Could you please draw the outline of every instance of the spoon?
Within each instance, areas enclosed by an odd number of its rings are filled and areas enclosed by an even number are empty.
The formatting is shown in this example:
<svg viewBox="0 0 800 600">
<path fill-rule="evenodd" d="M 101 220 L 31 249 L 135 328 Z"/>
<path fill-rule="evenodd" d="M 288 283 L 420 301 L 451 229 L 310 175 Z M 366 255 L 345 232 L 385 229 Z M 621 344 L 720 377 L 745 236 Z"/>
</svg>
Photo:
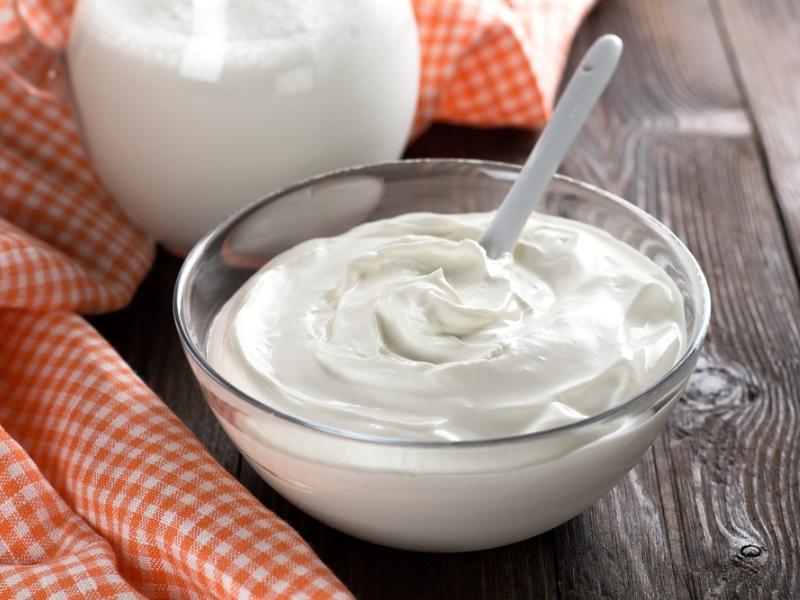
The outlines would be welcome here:
<svg viewBox="0 0 800 600">
<path fill-rule="evenodd" d="M 544 129 L 522 169 L 520 174 L 497 210 L 495 216 L 479 241 L 491 258 L 496 258 L 505 253 L 513 250 L 529 216 L 539 204 L 549 183 L 568 150 L 609 81 L 615 70 L 623 48 L 622 40 L 615 35 L 608 34 L 597 39 L 586 53 L 572 76 L 557 105 L 549 123 Z"/>
</svg>

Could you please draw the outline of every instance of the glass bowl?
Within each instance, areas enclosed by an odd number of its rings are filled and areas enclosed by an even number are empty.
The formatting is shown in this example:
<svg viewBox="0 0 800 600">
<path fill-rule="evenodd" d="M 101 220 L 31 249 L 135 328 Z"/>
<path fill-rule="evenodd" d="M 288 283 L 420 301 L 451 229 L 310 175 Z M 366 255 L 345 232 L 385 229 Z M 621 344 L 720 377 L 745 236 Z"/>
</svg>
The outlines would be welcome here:
<svg viewBox="0 0 800 600">
<path fill-rule="evenodd" d="M 565 522 L 598 500 L 635 464 L 664 425 L 695 366 L 709 322 L 710 302 L 706 280 L 696 261 L 681 241 L 656 219 L 622 199 L 590 185 L 558 175 L 551 183 L 540 212 L 582 221 L 608 231 L 652 259 L 673 279 L 684 299 L 688 344 L 684 354 L 663 378 L 623 404 L 588 419 L 555 429 L 507 438 L 457 442 L 426 442 L 370 437 L 333 429 L 288 415 L 248 396 L 220 375 L 206 360 L 207 333 L 216 313 L 234 293 L 270 257 L 306 239 L 339 234 L 363 222 L 415 211 L 450 212 L 490 211 L 499 204 L 520 171 L 515 165 L 471 160 L 409 160 L 352 168 L 319 176 L 270 195 L 240 210 L 206 235 L 190 252 L 177 279 L 174 297 L 174 314 L 182 345 L 211 409 L 230 438 L 259 474 L 289 501 L 330 526 L 365 540 L 399 548 L 426 551 L 465 551 L 494 547 L 525 539 Z"/>
</svg>

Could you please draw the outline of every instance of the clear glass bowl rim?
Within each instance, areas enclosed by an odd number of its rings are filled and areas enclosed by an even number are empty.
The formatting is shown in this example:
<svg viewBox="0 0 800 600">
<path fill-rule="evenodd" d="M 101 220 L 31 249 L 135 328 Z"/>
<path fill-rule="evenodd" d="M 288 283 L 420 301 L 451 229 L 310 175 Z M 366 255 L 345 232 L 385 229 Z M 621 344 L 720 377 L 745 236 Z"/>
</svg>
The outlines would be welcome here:
<svg viewBox="0 0 800 600">
<path fill-rule="evenodd" d="M 320 182 L 333 176 L 355 175 L 367 170 L 404 166 L 427 165 L 500 169 L 518 174 L 522 166 L 507 162 L 471 159 L 422 158 L 372 163 L 335 170 L 304 179 L 251 202 L 232 214 L 208 232 L 194 246 L 184 260 L 175 283 L 173 297 L 173 316 L 182 346 L 189 356 L 213 381 L 235 397 L 274 417 L 316 432 L 354 441 L 385 445 L 424 448 L 446 447 L 451 448 L 463 448 L 515 443 L 541 439 L 586 428 L 592 425 L 626 413 L 646 399 L 654 396 L 664 401 L 688 362 L 700 352 L 710 321 L 711 306 L 710 291 L 704 274 L 698 262 L 686 246 L 671 230 L 650 214 L 618 196 L 593 185 L 564 175 L 556 174 L 555 179 L 589 193 L 595 194 L 633 213 L 666 238 L 676 247 L 694 273 L 699 284 L 699 297 L 695 299 L 699 326 L 684 352 L 674 366 L 655 383 L 620 405 L 582 420 L 549 429 L 511 436 L 473 440 L 441 441 L 414 440 L 366 435 L 334 428 L 304 420 L 284 413 L 248 395 L 229 382 L 210 365 L 192 341 L 184 324 L 180 309 L 181 302 L 188 290 L 187 280 L 210 244 L 257 209 L 285 195 Z M 657 412 L 663 403 L 656 402 L 653 407 Z"/>
</svg>

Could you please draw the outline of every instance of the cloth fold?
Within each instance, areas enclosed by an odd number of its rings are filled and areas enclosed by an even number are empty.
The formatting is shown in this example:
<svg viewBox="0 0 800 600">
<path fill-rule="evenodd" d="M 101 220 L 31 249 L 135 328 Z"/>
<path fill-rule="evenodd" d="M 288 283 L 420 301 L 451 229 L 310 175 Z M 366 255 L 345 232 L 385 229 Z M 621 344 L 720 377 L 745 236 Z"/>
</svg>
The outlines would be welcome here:
<svg viewBox="0 0 800 600">
<path fill-rule="evenodd" d="M 29 96 L 15 79 L 4 73 L 0 77 L 0 597 L 179 598 L 347 598 L 350 594 L 292 529 L 259 503 L 207 453 L 198 440 L 131 370 L 102 337 L 79 315 L 111 311 L 126 304 L 153 261 L 154 245 L 126 219 L 96 179 L 81 148 L 75 122 L 69 108 Z M 547 120 L 570 41 L 592 0 L 414 0 L 422 45 L 422 81 L 415 129 L 418 133 L 435 119 L 483 126 L 506 125 L 537 127 Z M 65 44 L 73 0 L 20 0 L 20 14 L 41 40 L 57 49 Z M 21 31 L 10 0 L 0 0 L 0 42 L 10 40 Z"/>
<path fill-rule="evenodd" d="M 435 120 L 475 126 L 509 126 L 536 128 L 543 126 L 549 118 L 572 39 L 581 21 L 595 0 L 414 0 L 421 45 L 421 71 L 420 92 L 414 129 L 418 133 Z"/>
<path fill-rule="evenodd" d="M 48 568 L 48 580 L 61 585 L 66 565 L 89 558 L 106 568 L 104 580 L 150 597 L 266 597 L 278 591 L 287 596 L 304 592 L 308 598 L 348 597 L 343 588 L 290 527 L 270 513 L 210 457 L 199 442 L 158 398 L 135 376 L 107 343 L 80 317 L 72 313 L 5 310 L 0 313 L 0 328 L 5 338 L 0 350 L 4 390 L 0 416 L 5 432 L 24 446 L 27 456 L 7 438 L 3 441 L 17 458 L 3 474 L 15 475 L 15 464 L 25 465 L 26 477 L 8 477 L 9 489 L 21 488 L 10 506 L 20 519 L 3 518 L 0 534 L 16 564 L 37 563 L 37 574 Z M 75 514 L 70 514 L 59 498 L 64 498 Z"/>
</svg>

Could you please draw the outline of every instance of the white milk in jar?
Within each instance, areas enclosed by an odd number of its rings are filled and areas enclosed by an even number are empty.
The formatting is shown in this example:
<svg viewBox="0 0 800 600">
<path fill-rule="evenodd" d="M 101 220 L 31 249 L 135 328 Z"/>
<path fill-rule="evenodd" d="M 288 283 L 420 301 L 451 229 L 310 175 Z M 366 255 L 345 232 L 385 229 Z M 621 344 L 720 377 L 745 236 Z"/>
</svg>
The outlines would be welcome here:
<svg viewBox="0 0 800 600">
<path fill-rule="evenodd" d="M 125 212 L 146 231 L 171 248 L 184 250 L 227 215 L 253 199 L 299 179 L 339 167 L 398 158 L 407 139 L 417 97 L 419 73 L 419 45 L 411 4 L 404 0 L 82 0 L 77 7 L 68 52 L 71 82 L 86 144 L 98 175 Z"/>
</svg>

